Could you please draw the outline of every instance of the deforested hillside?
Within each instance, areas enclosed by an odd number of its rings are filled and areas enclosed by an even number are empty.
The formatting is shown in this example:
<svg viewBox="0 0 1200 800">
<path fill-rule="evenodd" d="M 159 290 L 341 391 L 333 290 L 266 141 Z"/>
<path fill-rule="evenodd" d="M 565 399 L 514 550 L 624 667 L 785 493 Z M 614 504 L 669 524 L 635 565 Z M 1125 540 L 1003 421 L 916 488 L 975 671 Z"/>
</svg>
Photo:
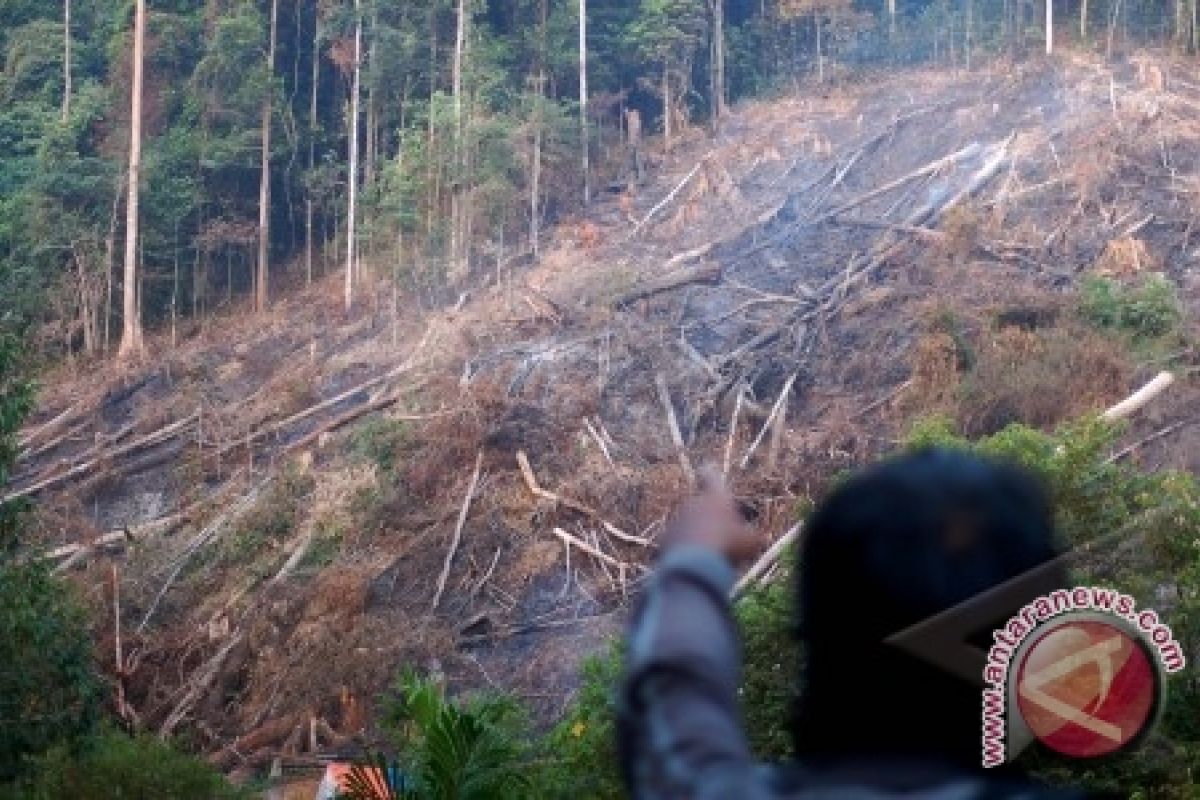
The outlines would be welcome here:
<svg viewBox="0 0 1200 800">
<path fill-rule="evenodd" d="M 734 106 L 712 136 L 692 129 L 653 165 L 645 185 L 601 187 L 587 209 L 552 229 L 538 256 L 496 257 L 440 307 L 364 273 L 365 297 L 346 314 L 339 274 L 283 295 L 265 315 L 246 315 L 235 304 L 185 331 L 147 330 L 148 362 L 66 364 L 45 375 L 6 493 L 37 500 L 22 548 L 80 586 L 94 613 L 98 654 L 123 703 L 115 713 L 140 729 L 180 738 L 227 773 L 261 775 L 280 757 L 301 760 L 375 741 L 376 700 L 403 666 L 440 677 L 452 691 L 499 688 L 526 700 L 543 726 L 558 719 L 578 686 L 580 660 L 607 647 L 652 560 L 663 519 L 702 463 L 720 464 L 763 530 L 778 538 L 837 475 L 891 451 L 918 419 L 941 416 L 967 437 L 987 436 L 1018 422 L 1043 430 L 1107 409 L 1166 369 L 1175 382 L 1131 418 L 1111 459 L 1195 473 L 1200 467 L 1195 321 L 1200 295 L 1196 210 L 1200 161 L 1200 87 L 1172 57 L 1151 54 L 1116 63 L 1082 55 L 954 71 L 913 67 Z"/>
</svg>

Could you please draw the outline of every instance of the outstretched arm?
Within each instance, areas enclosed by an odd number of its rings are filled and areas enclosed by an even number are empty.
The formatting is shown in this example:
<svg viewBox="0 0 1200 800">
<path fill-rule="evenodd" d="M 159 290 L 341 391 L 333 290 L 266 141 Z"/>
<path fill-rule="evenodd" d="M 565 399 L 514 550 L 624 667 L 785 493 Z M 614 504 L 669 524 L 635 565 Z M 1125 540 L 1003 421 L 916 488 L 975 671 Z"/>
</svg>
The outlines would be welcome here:
<svg viewBox="0 0 1200 800">
<path fill-rule="evenodd" d="M 627 785 L 635 800 L 664 800 L 668 798 L 736 797 L 740 800 L 754 800 L 757 774 L 742 727 L 736 699 L 741 669 L 740 646 L 728 596 L 736 576 L 729 559 L 754 542 L 723 487 L 716 486 L 685 504 L 667 529 L 664 553 L 635 610 L 628 642 L 627 672 L 620 698 L 619 721 L 620 752 Z"/>
</svg>

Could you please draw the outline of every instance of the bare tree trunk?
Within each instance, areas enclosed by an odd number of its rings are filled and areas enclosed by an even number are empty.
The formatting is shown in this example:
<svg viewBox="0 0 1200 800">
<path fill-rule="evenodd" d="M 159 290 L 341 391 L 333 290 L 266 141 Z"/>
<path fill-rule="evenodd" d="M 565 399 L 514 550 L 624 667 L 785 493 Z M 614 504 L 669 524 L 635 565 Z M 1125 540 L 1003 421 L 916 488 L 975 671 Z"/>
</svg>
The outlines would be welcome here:
<svg viewBox="0 0 1200 800">
<path fill-rule="evenodd" d="M 71 25 L 71 0 L 64 0 L 64 92 L 62 110 L 62 119 L 64 123 L 69 119 L 72 93 Z"/>
<path fill-rule="evenodd" d="M 123 331 L 118 353 L 119 359 L 140 358 L 144 350 L 144 345 L 137 291 L 138 283 L 139 180 L 140 176 L 143 75 L 146 22 L 146 0 L 136 0 L 133 63 L 133 76 L 131 94 L 130 147 L 128 169 L 128 190 L 123 285 Z"/>
<path fill-rule="evenodd" d="M 664 146 L 667 153 L 671 152 L 672 138 L 672 128 L 669 77 L 669 71 L 666 63 L 664 61 L 662 76 L 663 113 L 664 117 Z"/>
<path fill-rule="evenodd" d="M 1053 0 L 1045 0 L 1045 46 L 1047 55 L 1052 55 L 1053 51 Z"/>
<path fill-rule="evenodd" d="M 531 168 L 530 215 L 530 242 L 532 251 L 535 258 L 539 256 L 539 244 L 540 232 L 539 228 L 540 216 L 539 210 L 540 204 L 540 180 L 542 149 L 542 136 L 543 136 L 540 105 L 541 97 L 539 96 L 538 100 L 539 106 L 535 123 L 534 139 Z"/>
<path fill-rule="evenodd" d="M 450 253 L 450 276 L 452 281 L 456 281 L 461 275 L 462 258 L 461 225 L 462 210 L 461 203 L 462 174 L 464 157 L 463 116 L 463 67 L 466 39 L 467 13 L 466 0 L 458 0 L 456 30 L 452 69 L 452 88 L 454 123 L 455 127 L 453 149 L 453 173 L 450 189 L 451 208 Z"/>
<path fill-rule="evenodd" d="M 345 310 L 349 312 L 353 306 L 354 283 L 356 267 L 356 225 L 358 177 L 358 151 L 361 79 L 361 51 L 362 23 L 360 11 L 360 0 L 355 0 L 355 35 L 350 127 L 349 136 L 349 170 L 347 227 L 346 232 L 347 242 L 344 297 Z"/>
<path fill-rule="evenodd" d="M 369 82 L 367 89 L 367 106 L 364 161 L 364 186 L 370 186 L 375 180 L 377 140 L 376 72 L 377 42 L 376 28 L 378 19 L 377 4 L 372 4 L 371 11 L 370 38 L 367 59 Z M 368 254 L 372 251 L 368 245 Z"/>
<path fill-rule="evenodd" d="M 583 190 L 585 206 L 590 203 L 589 133 L 587 114 L 588 89 L 587 84 L 587 56 L 586 33 L 587 11 L 586 0 L 579 0 L 579 90 L 581 137 L 581 162 L 583 177 Z"/>
<path fill-rule="evenodd" d="M 713 35 L 714 96 L 713 101 L 718 122 L 725 116 L 726 110 L 725 54 L 724 31 L 724 0 L 710 0 L 712 8 L 713 26 Z"/>
<path fill-rule="evenodd" d="M 311 285 L 313 277 L 314 214 L 313 188 L 312 183 L 315 164 L 315 140 L 318 128 L 317 115 L 317 104 L 319 79 L 321 16 L 318 0 L 314 0 L 314 29 L 311 71 L 311 87 L 309 113 L 308 168 L 309 184 L 306 193 L 306 218 L 305 249 L 306 285 Z"/>
<path fill-rule="evenodd" d="M 1120 18 L 1121 12 L 1121 0 L 1115 0 L 1113 5 L 1108 28 L 1106 47 L 1106 57 L 1111 59 L 1113 54 L 1114 42 L 1116 27 Z"/>
<path fill-rule="evenodd" d="M 105 241 L 105 302 L 103 336 L 103 348 L 106 353 L 110 346 L 110 325 L 112 316 L 113 300 L 113 274 L 115 266 L 115 240 L 120 204 L 120 200 L 125 188 L 125 182 L 123 178 L 118 183 L 114 194 L 110 217 L 110 222 Z"/>
<path fill-rule="evenodd" d="M 548 0 L 539 0 L 539 26 L 537 60 L 537 72 L 535 91 L 534 134 L 533 150 L 531 158 L 530 195 L 530 225 L 529 230 L 530 246 L 535 259 L 540 254 L 540 205 L 543 132 L 543 107 L 546 83 L 545 65 L 547 56 Z"/>
<path fill-rule="evenodd" d="M 1081 0 L 1080 9 L 1080 37 L 1081 41 L 1086 42 L 1087 36 L 1088 8 L 1088 0 Z"/>
<path fill-rule="evenodd" d="M 818 65 L 818 82 L 823 84 L 824 80 L 824 56 L 822 46 L 822 22 L 819 10 L 814 16 L 816 42 L 816 46 Z"/>
<path fill-rule="evenodd" d="M 897 30 L 897 13 L 896 0 L 887 0 L 887 6 L 889 18 L 889 35 L 893 38 L 895 37 Z"/>
<path fill-rule="evenodd" d="M 263 103 L 261 141 L 261 166 L 259 200 L 258 251 L 256 269 L 255 296 L 255 308 L 258 313 L 266 312 L 268 305 L 269 253 L 270 247 L 270 174 L 272 109 L 274 69 L 277 27 L 278 0 L 272 0 L 271 5 L 269 38 L 267 60 L 267 92 Z"/>
</svg>

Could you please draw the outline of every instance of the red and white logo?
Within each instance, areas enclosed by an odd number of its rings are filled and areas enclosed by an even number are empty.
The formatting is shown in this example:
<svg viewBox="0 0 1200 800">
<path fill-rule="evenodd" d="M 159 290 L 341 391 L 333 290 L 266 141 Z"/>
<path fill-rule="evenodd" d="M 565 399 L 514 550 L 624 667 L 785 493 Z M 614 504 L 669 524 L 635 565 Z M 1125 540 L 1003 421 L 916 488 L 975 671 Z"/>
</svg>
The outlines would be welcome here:
<svg viewBox="0 0 1200 800">
<path fill-rule="evenodd" d="M 1035 633 L 1014 673 L 1017 712 L 1034 737 L 1050 748 L 1069 757 L 1086 758 L 1112 754 L 1135 741 L 1153 722 L 1162 688 L 1160 672 L 1152 655 L 1139 636 L 1115 622 L 1067 618 L 1058 620 Z"/>
</svg>

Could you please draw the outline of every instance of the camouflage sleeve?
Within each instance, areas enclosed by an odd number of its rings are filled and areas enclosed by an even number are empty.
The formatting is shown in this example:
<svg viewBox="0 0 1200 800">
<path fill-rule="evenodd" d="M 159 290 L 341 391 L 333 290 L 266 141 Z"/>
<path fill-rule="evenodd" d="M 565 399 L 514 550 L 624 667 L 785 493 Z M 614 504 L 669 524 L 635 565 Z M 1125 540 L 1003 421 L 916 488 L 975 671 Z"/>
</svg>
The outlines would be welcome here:
<svg viewBox="0 0 1200 800">
<path fill-rule="evenodd" d="M 740 646 L 728 596 L 736 574 L 721 555 L 698 547 L 680 547 L 667 553 L 651 578 L 634 613 L 628 644 L 627 670 L 619 701 L 618 735 L 622 767 L 631 796 L 639 800 L 665 800 L 669 798 L 730 797 L 733 790 L 741 800 L 756 800 L 762 793 L 751 788 L 760 784 L 761 771 L 753 765 L 736 704 L 741 668 Z"/>
</svg>

